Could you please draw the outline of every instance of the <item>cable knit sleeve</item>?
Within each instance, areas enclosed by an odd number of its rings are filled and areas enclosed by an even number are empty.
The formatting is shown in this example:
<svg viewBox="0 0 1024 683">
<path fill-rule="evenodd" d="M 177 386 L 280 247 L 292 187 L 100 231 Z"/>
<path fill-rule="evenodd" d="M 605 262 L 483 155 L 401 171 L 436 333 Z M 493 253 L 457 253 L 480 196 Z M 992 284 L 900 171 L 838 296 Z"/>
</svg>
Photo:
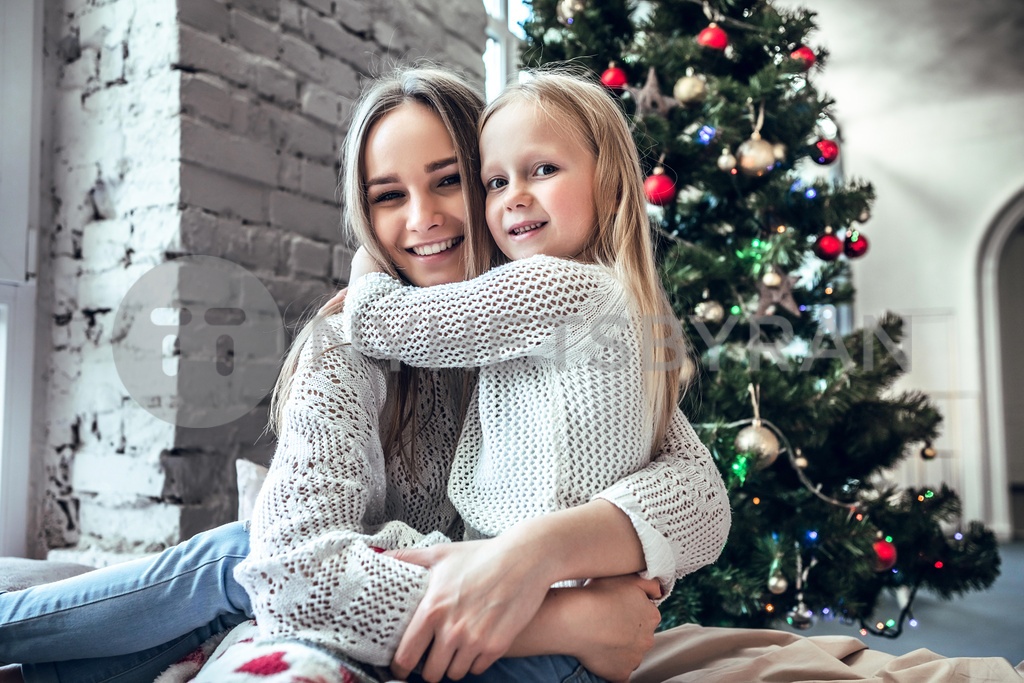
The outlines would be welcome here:
<svg viewBox="0 0 1024 683">
<path fill-rule="evenodd" d="M 251 527 L 251 553 L 235 572 L 236 579 L 249 593 L 259 628 L 264 635 L 308 640 L 371 664 L 389 665 L 403 632 L 423 594 L 427 580 L 426 570 L 375 552 L 374 547 L 392 549 L 447 541 L 439 532 L 425 536 L 403 522 L 386 521 L 385 467 L 377 426 L 386 391 L 381 363 L 365 358 L 346 345 L 330 324 L 321 324 L 304 348 L 269 473 L 257 500 Z M 424 501 L 425 505 L 443 506 L 447 501 Z"/>
<path fill-rule="evenodd" d="M 707 448 L 701 443 L 685 415 L 677 408 L 666 432 L 662 446 L 651 463 L 595 496 L 609 501 L 621 509 L 633 522 L 642 543 L 647 564 L 645 576 L 659 579 L 667 596 L 677 579 L 715 561 L 725 544 L 731 525 L 731 515 L 728 494 L 720 474 Z"/>
<path fill-rule="evenodd" d="M 355 347 L 371 357 L 398 360 L 417 367 L 480 367 L 522 357 L 558 358 L 574 345 L 593 341 L 595 326 L 606 323 L 608 312 L 625 310 L 625 292 L 606 268 L 540 255 L 495 268 L 472 280 L 423 288 L 406 286 L 383 273 L 370 273 L 350 285 L 343 312 L 343 324 Z"/>
</svg>

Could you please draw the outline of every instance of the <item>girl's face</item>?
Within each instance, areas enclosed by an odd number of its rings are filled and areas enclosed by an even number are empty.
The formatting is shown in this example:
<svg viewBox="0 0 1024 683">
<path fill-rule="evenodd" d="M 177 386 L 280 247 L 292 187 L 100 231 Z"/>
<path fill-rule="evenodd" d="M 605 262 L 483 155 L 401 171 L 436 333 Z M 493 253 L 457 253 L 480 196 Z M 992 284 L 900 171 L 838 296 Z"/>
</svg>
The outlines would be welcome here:
<svg viewBox="0 0 1024 683">
<path fill-rule="evenodd" d="M 537 254 L 568 258 L 577 257 L 589 243 L 596 229 L 597 220 L 593 193 L 596 159 L 577 135 L 529 103 L 512 102 L 493 113 L 480 133 L 481 176 L 486 188 L 486 215 L 488 227 L 497 245 L 508 258 L 516 260 Z"/>
<path fill-rule="evenodd" d="M 440 119 L 430 108 L 416 102 L 407 102 L 388 113 L 371 127 L 363 152 L 363 165 L 370 220 L 375 234 L 397 270 L 416 286 L 426 286 L 461 281 L 465 276 L 463 248 L 466 210 L 454 143 Z"/>
</svg>

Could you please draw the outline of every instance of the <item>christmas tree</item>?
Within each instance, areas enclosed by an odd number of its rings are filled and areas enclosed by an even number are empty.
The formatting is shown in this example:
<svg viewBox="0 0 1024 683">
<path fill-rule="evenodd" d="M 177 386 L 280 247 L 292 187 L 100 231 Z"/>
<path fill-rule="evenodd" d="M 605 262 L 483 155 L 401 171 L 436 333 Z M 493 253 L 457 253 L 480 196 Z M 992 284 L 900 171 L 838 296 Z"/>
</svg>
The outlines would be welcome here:
<svg viewBox="0 0 1024 683">
<path fill-rule="evenodd" d="M 835 169 L 841 145 L 829 98 L 815 88 L 815 75 L 827 64 L 827 50 L 810 42 L 815 28 L 813 11 L 779 9 L 764 0 L 533 0 L 522 61 L 527 66 L 568 60 L 593 70 L 626 110 L 648 174 L 645 188 L 658 236 L 658 255 L 666 288 L 699 359 L 698 378 L 682 405 L 710 449 L 730 489 L 734 525 L 720 561 L 681 581 L 662 607 L 664 628 L 685 622 L 760 627 L 784 620 L 796 628 L 808 628 L 817 614 L 841 618 L 882 636 L 897 637 L 912 614 L 914 595 L 924 587 L 945 598 L 990 586 L 998 574 L 999 558 L 994 535 L 980 523 L 961 521 L 959 498 L 949 487 L 902 489 L 885 477 L 886 470 L 905 457 L 934 458 L 941 417 L 924 394 L 892 388 L 908 366 L 901 346 L 903 320 L 891 314 L 858 330 L 843 330 L 853 295 L 847 260 L 866 256 L 869 242 L 861 227 L 869 221 L 873 190 L 868 182 L 844 179 Z M 899 589 L 903 606 L 898 615 L 875 614 L 881 592 Z"/>
</svg>

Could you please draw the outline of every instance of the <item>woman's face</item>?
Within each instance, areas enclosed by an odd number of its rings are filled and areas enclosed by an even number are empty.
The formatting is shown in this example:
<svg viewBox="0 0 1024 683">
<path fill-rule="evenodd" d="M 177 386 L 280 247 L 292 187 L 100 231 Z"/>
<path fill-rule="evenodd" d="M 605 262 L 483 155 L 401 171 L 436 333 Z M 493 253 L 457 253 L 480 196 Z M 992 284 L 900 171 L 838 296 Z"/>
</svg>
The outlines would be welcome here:
<svg viewBox="0 0 1024 683">
<path fill-rule="evenodd" d="M 363 164 L 370 220 L 374 232 L 396 269 L 414 285 L 425 286 L 461 281 L 465 278 L 464 250 L 466 207 L 462 192 L 462 181 L 476 182 L 476 179 L 461 179 L 454 144 L 438 115 L 421 103 L 407 102 L 388 113 L 371 127 L 363 152 Z"/>
</svg>

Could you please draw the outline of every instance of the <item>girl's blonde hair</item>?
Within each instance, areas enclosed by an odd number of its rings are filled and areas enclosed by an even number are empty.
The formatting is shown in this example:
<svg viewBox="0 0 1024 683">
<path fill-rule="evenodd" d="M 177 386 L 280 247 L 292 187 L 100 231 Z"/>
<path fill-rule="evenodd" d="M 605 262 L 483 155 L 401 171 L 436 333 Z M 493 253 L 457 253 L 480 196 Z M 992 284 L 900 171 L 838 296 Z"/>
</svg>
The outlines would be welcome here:
<svg viewBox="0 0 1024 683">
<path fill-rule="evenodd" d="M 395 267 L 373 229 L 365 184 L 364 150 L 371 129 L 388 114 L 405 103 L 418 103 L 428 108 L 438 116 L 453 141 L 466 208 L 466 232 L 463 244 L 467 279 L 489 268 L 494 250 L 486 229 L 478 230 L 474 224 L 483 220 L 484 190 L 480 181 L 480 159 L 476 126 L 484 101 L 461 77 L 451 71 L 431 66 L 401 67 L 370 82 L 357 101 L 341 153 L 342 165 L 340 187 L 343 203 L 343 231 L 349 239 L 363 246 L 393 277 L 406 279 Z M 398 372 L 388 373 L 387 411 L 381 420 L 381 439 L 385 456 L 400 453 L 415 472 L 412 444 L 416 431 L 416 404 L 419 380 L 417 369 L 402 365 Z M 284 407 L 289 397 L 303 347 L 319 324 L 336 309 L 320 312 L 300 330 L 292 344 L 273 391 L 270 409 L 270 427 L 279 434 L 284 420 Z"/>
<path fill-rule="evenodd" d="M 563 127 L 583 143 L 595 157 L 594 195 L 597 224 L 592 240 L 578 258 L 583 261 L 605 265 L 613 270 L 632 296 L 643 327 L 645 390 L 645 412 L 654 425 L 653 446 L 659 446 L 680 398 L 684 376 L 690 368 L 682 329 L 671 308 L 657 272 L 639 158 L 627 121 L 620 107 L 603 87 L 590 77 L 561 66 L 525 72 L 518 83 L 511 83 L 483 112 L 479 126 L 480 132 L 495 112 L 512 103 L 530 103 L 548 117 L 552 125 Z"/>
</svg>

